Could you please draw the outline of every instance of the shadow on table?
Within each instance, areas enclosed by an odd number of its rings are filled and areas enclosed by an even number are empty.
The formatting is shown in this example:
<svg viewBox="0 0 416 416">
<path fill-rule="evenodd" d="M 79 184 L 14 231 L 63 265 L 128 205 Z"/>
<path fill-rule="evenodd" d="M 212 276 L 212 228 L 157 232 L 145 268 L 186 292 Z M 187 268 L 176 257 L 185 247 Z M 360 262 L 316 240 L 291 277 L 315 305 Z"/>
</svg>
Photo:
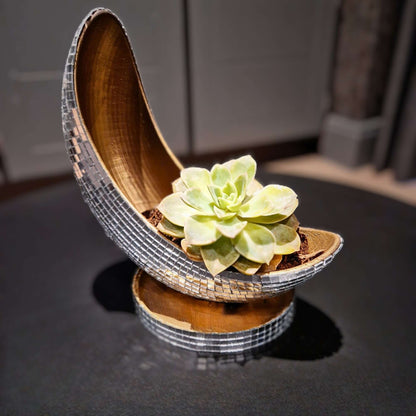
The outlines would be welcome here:
<svg viewBox="0 0 416 416">
<path fill-rule="evenodd" d="M 314 360 L 328 357 L 336 353 L 342 347 L 342 335 L 340 331 L 333 321 L 325 314 L 315 307 L 300 298 L 296 298 L 296 311 L 294 320 L 291 326 L 275 341 L 270 344 L 263 353 L 263 355 L 278 358 L 304 361 L 309 360 Z"/>
<path fill-rule="evenodd" d="M 97 301 L 108 311 L 120 311 L 132 313 L 135 313 L 135 307 L 132 295 L 132 289 L 131 287 L 134 274 L 138 267 L 130 260 L 126 260 L 110 266 L 98 274 L 93 283 L 93 294 Z"/>
<path fill-rule="evenodd" d="M 247 353 L 235 355 L 223 355 L 211 356 L 204 354 L 198 354 L 198 360 L 204 359 L 218 364 L 222 363 L 226 364 L 232 362 L 242 364 L 252 359 L 259 359 L 263 357 L 269 357 L 303 361 L 321 359 L 335 354 L 342 347 L 342 334 L 334 322 L 324 313 L 304 300 L 297 298 L 296 303 L 296 312 L 294 320 L 290 328 L 276 340 L 266 346 Z M 93 293 L 96 300 L 108 311 L 119 311 L 134 313 L 135 309 L 131 289 L 132 279 L 137 266 L 128 259 L 110 266 L 101 272 L 93 282 Z"/>
</svg>

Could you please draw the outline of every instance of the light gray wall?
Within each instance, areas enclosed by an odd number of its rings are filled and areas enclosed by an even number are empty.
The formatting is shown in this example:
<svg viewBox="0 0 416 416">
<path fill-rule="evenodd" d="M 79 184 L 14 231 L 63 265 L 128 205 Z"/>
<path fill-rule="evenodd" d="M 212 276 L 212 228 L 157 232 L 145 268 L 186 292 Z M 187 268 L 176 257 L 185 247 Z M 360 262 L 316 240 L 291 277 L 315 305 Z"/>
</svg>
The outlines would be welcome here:
<svg viewBox="0 0 416 416">
<path fill-rule="evenodd" d="M 1 45 L 2 57 L 0 65 L 0 136 L 5 150 L 7 167 L 12 180 L 16 180 L 68 171 L 69 167 L 63 145 L 60 110 L 60 96 L 62 72 L 69 47 L 76 29 L 89 10 L 97 6 L 97 1 L 18 0 L 0 0 Z M 121 1 L 106 1 L 99 4 L 111 9 L 119 15 L 126 27 L 137 57 L 146 91 L 160 127 L 170 146 L 179 154 L 187 152 L 187 123 L 185 107 L 185 85 L 183 23 L 183 5 L 181 0 L 127 0 Z"/>
<path fill-rule="evenodd" d="M 188 8 L 190 52 L 191 118 L 193 129 L 192 141 L 196 154 L 292 140 L 319 134 L 322 115 L 326 109 L 330 61 L 338 0 L 188 0 Z M 60 95 L 62 71 L 68 49 L 75 31 L 84 16 L 97 5 L 96 0 L 73 1 L 43 0 L 0 0 L 0 46 L 3 53 L 0 63 L 0 138 L 4 143 L 7 167 L 12 180 L 55 174 L 70 170 L 63 147 L 60 112 Z M 177 155 L 189 152 L 185 50 L 184 2 L 180 0 L 107 0 L 101 4 L 117 13 L 127 28 L 155 116 L 168 143 Z"/>
<path fill-rule="evenodd" d="M 283 141 L 317 135 L 320 129 L 321 119 L 328 103 L 327 91 L 333 39 L 338 3 L 332 0 L 255 0 L 191 0 L 190 5 L 190 29 L 193 87 L 193 103 L 195 151 L 199 153 Z"/>
</svg>

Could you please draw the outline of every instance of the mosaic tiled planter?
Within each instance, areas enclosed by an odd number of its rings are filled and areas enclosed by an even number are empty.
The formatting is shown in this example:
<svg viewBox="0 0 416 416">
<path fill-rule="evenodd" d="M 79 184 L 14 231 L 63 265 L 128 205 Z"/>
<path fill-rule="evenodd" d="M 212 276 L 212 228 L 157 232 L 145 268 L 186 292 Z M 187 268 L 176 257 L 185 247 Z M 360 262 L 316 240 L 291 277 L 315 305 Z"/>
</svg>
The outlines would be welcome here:
<svg viewBox="0 0 416 416">
<path fill-rule="evenodd" d="M 64 74 L 62 96 L 62 116 L 66 148 L 84 199 L 108 236 L 146 273 L 176 291 L 197 298 L 219 302 L 246 302 L 273 297 L 284 293 L 307 280 L 331 262 L 342 246 L 343 240 L 338 234 L 306 228 L 301 230 L 307 235 L 310 248 L 311 262 L 285 270 L 249 276 L 228 269 L 213 278 L 203 264 L 190 260 L 181 249 L 158 232 L 141 213 L 157 206 L 161 199 L 171 192 L 171 182 L 177 178 L 182 167 L 162 137 L 151 111 L 144 91 L 131 47 L 123 25 L 113 13 L 106 9 L 95 9 L 83 20 L 76 33 L 68 56 Z M 284 319 L 280 314 L 274 318 L 284 323 L 277 325 L 271 321 L 265 324 L 275 334 L 285 327 L 293 314 L 293 307 L 289 306 Z M 163 328 L 156 325 L 154 317 L 142 312 L 144 324 L 156 333 L 169 335 Z M 192 334 L 188 334 L 187 346 L 191 345 Z M 211 337 L 206 337 L 206 345 L 211 345 Z"/>
</svg>

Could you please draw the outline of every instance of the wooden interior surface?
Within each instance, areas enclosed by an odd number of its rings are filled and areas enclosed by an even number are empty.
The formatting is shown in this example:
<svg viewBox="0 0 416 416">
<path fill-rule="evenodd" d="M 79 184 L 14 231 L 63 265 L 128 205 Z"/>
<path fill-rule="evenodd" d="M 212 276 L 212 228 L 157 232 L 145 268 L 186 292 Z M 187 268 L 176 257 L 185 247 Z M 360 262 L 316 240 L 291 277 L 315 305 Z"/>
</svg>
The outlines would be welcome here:
<svg viewBox="0 0 416 416">
<path fill-rule="evenodd" d="M 163 197 L 171 192 L 171 182 L 179 176 L 180 165 L 163 141 L 150 111 L 138 73 L 130 45 L 119 22 L 111 15 L 104 11 L 100 11 L 87 23 L 79 40 L 74 72 L 76 96 L 81 116 L 86 126 L 93 144 L 109 174 L 126 197 L 139 212 L 155 207 Z"/>
<path fill-rule="evenodd" d="M 335 233 L 323 230 L 301 227 L 300 232 L 306 235 L 308 242 L 308 254 L 301 256 L 304 260 L 308 260 L 304 264 L 288 269 L 272 272 L 269 274 L 286 273 L 290 270 L 308 268 L 335 253 L 341 244 L 341 237 Z"/>
<path fill-rule="evenodd" d="M 309 254 L 312 255 L 317 252 L 322 250 L 328 254 L 332 254 L 338 247 L 340 243 L 340 237 L 336 234 L 328 231 L 303 227 L 302 226 L 301 230 L 307 237 L 308 240 Z"/>
<path fill-rule="evenodd" d="M 138 302 L 154 317 L 164 323 L 179 329 L 190 330 L 207 333 L 219 333 L 241 331 L 251 329 L 265 324 L 285 311 L 294 297 L 294 290 L 283 293 L 275 297 L 262 300 L 257 300 L 242 304 L 213 302 L 194 298 L 183 294 L 169 288 L 151 277 L 142 271 L 138 271 L 134 279 L 133 286 L 133 293 Z"/>
</svg>

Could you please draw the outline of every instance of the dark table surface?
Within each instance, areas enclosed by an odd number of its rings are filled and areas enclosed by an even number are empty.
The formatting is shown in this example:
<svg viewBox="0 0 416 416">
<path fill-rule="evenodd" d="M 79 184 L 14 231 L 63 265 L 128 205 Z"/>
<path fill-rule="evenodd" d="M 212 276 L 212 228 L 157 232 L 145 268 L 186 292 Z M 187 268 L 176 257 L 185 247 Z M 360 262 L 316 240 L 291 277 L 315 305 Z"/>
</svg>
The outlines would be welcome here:
<svg viewBox="0 0 416 416">
<path fill-rule="evenodd" d="M 292 187 L 301 197 L 297 214 L 304 225 L 337 231 L 346 239 L 344 249 L 328 268 L 298 289 L 297 314 L 292 327 L 270 347 L 253 356 L 217 357 L 199 355 L 169 346 L 148 333 L 134 314 L 130 291 L 131 278 L 135 267 L 105 235 L 81 198 L 75 183 L 67 183 L 30 194 L 0 205 L 0 335 L 0 415 L 175 415 L 214 414 L 252 415 L 256 414 L 309 415 L 391 415 L 416 414 L 416 210 L 412 207 L 381 196 L 343 186 L 300 178 L 263 174 L 263 182 L 281 183 Z"/>
</svg>

